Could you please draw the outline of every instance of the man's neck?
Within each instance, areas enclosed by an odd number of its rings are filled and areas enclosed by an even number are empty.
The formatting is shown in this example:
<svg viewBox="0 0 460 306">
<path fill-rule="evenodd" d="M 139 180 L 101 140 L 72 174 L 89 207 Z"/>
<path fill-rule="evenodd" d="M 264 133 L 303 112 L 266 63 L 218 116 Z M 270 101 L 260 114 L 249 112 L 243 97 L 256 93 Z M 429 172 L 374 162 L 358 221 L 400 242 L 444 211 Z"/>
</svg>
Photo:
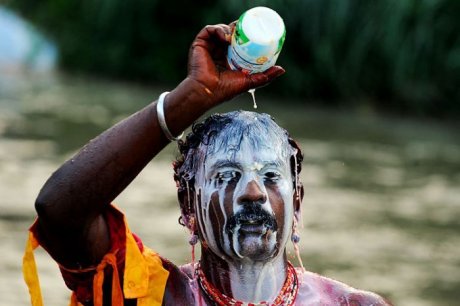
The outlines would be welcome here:
<svg viewBox="0 0 460 306">
<path fill-rule="evenodd" d="M 208 282 L 209 282 L 222 293 L 237 300 L 249 302 L 273 301 L 280 291 L 286 279 L 287 260 L 284 252 L 266 261 L 252 261 L 248 260 L 236 261 L 228 261 L 221 258 L 208 249 L 202 247 L 201 267 L 205 275 Z"/>
</svg>

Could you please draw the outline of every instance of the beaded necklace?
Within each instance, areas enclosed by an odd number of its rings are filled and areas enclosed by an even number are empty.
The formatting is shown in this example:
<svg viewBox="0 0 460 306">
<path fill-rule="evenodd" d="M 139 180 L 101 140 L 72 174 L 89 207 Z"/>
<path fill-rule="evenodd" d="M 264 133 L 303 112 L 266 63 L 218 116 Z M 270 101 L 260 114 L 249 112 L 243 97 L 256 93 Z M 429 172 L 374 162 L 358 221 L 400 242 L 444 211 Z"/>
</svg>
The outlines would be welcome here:
<svg viewBox="0 0 460 306">
<path fill-rule="evenodd" d="M 266 301 L 262 301 L 257 303 L 250 303 L 237 300 L 222 293 L 207 280 L 203 272 L 199 263 L 197 264 L 196 273 L 200 287 L 212 303 L 217 306 L 225 306 L 229 305 L 240 306 L 260 306 L 264 305 L 275 306 L 289 306 L 294 305 L 298 290 L 298 281 L 295 269 L 290 262 L 287 262 L 287 276 L 285 282 L 278 295 L 272 303 Z"/>
</svg>

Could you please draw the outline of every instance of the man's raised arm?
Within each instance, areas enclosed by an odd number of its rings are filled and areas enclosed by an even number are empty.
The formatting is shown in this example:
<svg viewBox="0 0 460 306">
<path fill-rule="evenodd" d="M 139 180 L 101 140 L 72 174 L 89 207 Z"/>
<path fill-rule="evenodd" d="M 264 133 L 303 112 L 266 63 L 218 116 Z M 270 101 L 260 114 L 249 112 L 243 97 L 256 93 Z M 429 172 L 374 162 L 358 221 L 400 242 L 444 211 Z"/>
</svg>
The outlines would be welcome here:
<svg viewBox="0 0 460 306">
<path fill-rule="evenodd" d="M 153 157 L 169 143 L 160 126 L 154 102 L 104 132 L 88 143 L 74 156 L 63 164 L 47 181 L 38 195 L 35 205 L 39 216 L 38 227 L 44 245 L 56 261 L 69 268 L 87 266 L 97 263 L 109 249 L 110 245 L 107 223 L 102 216 L 105 209 L 132 181 Z M 163 109 L 167 127 L 173 135 L 178 135 L 200 116 L 213 107 L 249 89 L 263 86 L 285 72 L 281 67 L 273 67 L 263 73 L 246 75 L 238 71 L 231 71 L 226 68 L 225 56 L 232 29 L 226 25 L 216 25 L 203 28 L 193 42 L 189 53 L 188 76 L 165 97 Z"/>
</svg>

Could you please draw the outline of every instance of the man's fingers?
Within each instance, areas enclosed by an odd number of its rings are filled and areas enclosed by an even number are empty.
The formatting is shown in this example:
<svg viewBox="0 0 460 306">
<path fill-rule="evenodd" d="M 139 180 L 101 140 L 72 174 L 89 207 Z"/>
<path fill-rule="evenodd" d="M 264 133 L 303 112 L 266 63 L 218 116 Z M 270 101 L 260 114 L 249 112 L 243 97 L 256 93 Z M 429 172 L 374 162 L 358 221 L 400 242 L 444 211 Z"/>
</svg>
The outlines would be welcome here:
<svg viewBox="0 0 460 306">
<path fill-rule="evenodd" d="M 278 77 L 285 73 L 285 71 L 282 67 L 278 66 L 273 66 L 266 71 L 262 73 L 259 73 L 247 75 L 248 80 L 250 84 L 250 88 L 255 88 L 260 87 L 266 85 Z"/>
<path fill-rule="evenodd" d="M 212 40 L 217 39 L 217 40 L 229 43 L 230 42 L 229 37 L 231 37 L 231 28 L 227 25 L 223 24 L 220 24 L 216 25 L 209 25 L 203 28 L 198 34 L 196 38 L 196 40 L 203 40 L 208 42 Z"/>
<path fill-rule="evenodd" d="M 231 22 L 229 25 L 231 32 L 233 32 L 235 28 L 238 21 L 239 20 L 234 20 L 236 21 Z"/>
<path fill-rule="evenodd" d="M 230 44 L 231 42 L 231 37 L 233 33 L 235 30 L 237 22 L 237 20 L 234 21 L 228 25 L 230 30 L 229 38 L 228 42 L 229 41 Z"/>
<path fill-rule="evenodd" d="M 268 77 L 269 80 L 272 80 L 284 74 L 285 72 L 284 68 L 283 68 L 280 66 L 273 66 L 263 73 L 264 74 Z"/>
<path fill-rule="evenodd" d="M 246 78 L 248 79 L 248 83 L 249 87 L 248 89 L 252 89 L 260 87 L 266 85 L 269 81 L 269 79 L 265 74 L 261 73 L 257 73 L 259 74 L 255 74 L 247 75 Z"/>
</svg>

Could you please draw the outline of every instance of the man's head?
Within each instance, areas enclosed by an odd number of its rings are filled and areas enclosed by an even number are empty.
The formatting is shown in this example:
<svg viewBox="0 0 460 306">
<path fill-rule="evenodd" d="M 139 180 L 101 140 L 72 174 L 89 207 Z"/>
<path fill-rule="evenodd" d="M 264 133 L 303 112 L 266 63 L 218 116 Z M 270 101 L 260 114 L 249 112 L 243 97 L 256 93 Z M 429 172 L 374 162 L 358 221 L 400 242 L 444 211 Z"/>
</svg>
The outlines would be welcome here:
<svg viewBox="0 0 460 306">
<path fill-rule="evenodd" d="M 178 143 L 181 155 L 174 165 L 175 179 L 178 185 L 178 193 L 182 215 L 182 223 L 198 233 L 204 247 L 209 247 L 217 256 L 231 260 L 250 260 L 255 261 L 266 260 L 283 253 L 287 241 L 290 236 L 293 222 L 299 210 L 303 190 L 298 178 L 301 167 L 302 156 L 300 149 L 285 130 L 279 127 L 268 114 L 239 111 L 221 115 L 217 114 L 206 119 L 203 123 L 195 125 L 185 141 Z"/>
</svg>

